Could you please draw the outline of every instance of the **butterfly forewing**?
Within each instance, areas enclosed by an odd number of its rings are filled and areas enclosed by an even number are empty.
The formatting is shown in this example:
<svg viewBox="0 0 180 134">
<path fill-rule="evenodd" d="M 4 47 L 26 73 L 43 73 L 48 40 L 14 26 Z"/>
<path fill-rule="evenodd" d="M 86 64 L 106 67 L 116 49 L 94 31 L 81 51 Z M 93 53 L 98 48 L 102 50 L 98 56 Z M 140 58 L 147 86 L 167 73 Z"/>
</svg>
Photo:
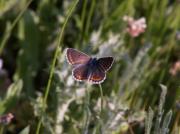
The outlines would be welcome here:
<svg viewBox="0 0 180 134">
<path fill-rule="evenodd" d="M 67 48 L 66 55 L 68 62 L 72 65 L 82 64 L 86 64 L 90 59 L 91 57 L 87 55 L 86 54 L 71 48 Z"/>
<path fill-rule="evenodd" d="M 106 72 L 107 71 L 111 68 L 112 65 L 114 60 L 113 57 L 102 57 L 104 58 L 100 58 L 99 57 L 98 62 L 100 66 L 103 70 L 104 71 Z"/>
<path fill-rule="evenodd" d="M 88 80 L 94 84 L 99 84 L 103 82 L 105 80 L 106 76 L 105 71 L 104 73 L 101 69 L 97 68 L 94 68 L 94 70 L 92 70 L 91 74 L 89 76 Z"/>
<path fill-rule="evenodd" d="M 88 66 L 85 64 L 81 64 L 83 65 L 80 65 L 74 68 L 72 72 L 72 74 L 75 79 L 76 80 L 80 81 L 87 80 L 89 75 L 88 72 Z"/>
</svg>

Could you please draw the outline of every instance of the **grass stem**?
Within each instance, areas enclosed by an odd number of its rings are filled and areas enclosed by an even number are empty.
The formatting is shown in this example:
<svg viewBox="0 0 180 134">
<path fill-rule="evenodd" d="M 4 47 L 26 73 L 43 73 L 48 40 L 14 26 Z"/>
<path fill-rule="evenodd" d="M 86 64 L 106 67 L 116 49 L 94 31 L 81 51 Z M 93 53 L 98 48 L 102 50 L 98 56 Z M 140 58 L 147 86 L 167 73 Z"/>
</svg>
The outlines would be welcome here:
<svg viewBox="0 0 180 134">
<path fill-rule="evenodd" d="M 93 0 L 92 1 L 90 9 L 87 20 L 85 31 L 85 35 L 86 39 L 88 36 L 90 24 L 93 24 L 91 23 L 92 19 L 91 21 L 93 14 L 96 2 L 97 1 Z"/>
<path fill-rule="evenodd" d="M 0 134 L 3 134 L 4 132 L 4 126 L 1 126 L 0 130 Z"/>
<path fill-rule="evenodd" d="M 84 110 L 86 115 L 85 120 L 84 126 L 84 130 L 83 134 L 88 134 L 89 121 L 90 117 L 89 103 L 90 99 L 90 95 L 88 89 L 88 85 L 86 89 L 85 88 L 86 92 L 85 95 L 86 93 L 85 98 L 85 106 Z"/>
<path fill-rule="evenodd" d="M 12 31 L 16 25 L 17 23 L 20 19 L 26 10 L 33 0 L 29 0 L 25 7 L 23 9 L 16 18 L 13 22 L 11 26 L 9 28 L 7 24 L 6 31 L 2 40 L 0 47 L 0 55 L 1 55 L 6 44 L 10 36 Z"/>
<path fill-rule="evenodd" d="M 103 109 L 103 101 L 104 101 L 102 88 L 101 84 L 99 84 L 99 86 L 101 97 L 101 113 Z"/>
<path fill-rule="evenodd" d="M 51 66 L 50 73 L 47 85 L 45 91 L 45 95 L 43 101 L 44 106 L 44 110 L 45 110 L 48 96 L 49 94 L 51 84 L 53 75 L 55 68 L 56 60 L 58 56 L 60 51 L 59 47 L 61 43 L 64 31 L 68 21 L 73 12 L 75 8 L 78 3 L 79 0 L 75 0 L 72 6 L 69 11 L 64 23 L 62 27 L 62 29 L 60 29 L 59 34 L 58 42 L 54 55 L 53 60 Z M 42 118 L 41 118 L 38 123 L 36 131 L 36 134 L 39 134 L 42 122 Z"/>
</svg>

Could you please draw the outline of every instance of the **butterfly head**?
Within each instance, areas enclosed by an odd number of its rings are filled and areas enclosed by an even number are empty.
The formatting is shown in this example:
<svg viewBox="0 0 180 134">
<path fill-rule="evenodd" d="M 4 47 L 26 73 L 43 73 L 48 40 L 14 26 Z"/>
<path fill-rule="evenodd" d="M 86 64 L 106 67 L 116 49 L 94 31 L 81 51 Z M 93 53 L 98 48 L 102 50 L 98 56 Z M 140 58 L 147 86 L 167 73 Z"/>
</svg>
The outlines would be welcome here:
<svg viewBox="0 0 180 134">
<path fill-rule="evenodd" d="M 97 64 L 97 58 L 91 58 L 93 59 L 89 62 L 94 65 Z"/>
</svg>

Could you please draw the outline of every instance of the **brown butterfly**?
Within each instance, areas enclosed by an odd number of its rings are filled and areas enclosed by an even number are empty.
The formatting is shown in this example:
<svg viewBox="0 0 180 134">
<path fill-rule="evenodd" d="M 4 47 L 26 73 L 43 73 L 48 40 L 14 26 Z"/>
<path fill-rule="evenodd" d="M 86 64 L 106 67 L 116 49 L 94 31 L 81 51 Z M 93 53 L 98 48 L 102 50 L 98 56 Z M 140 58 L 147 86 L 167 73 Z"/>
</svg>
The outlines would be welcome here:
<svg viewBox="0 0 180 134">
<path fill-rule="evenodd" d="M 112 65 L 114 60 L 113 57 L 106 57 L 98 58 L 93 58 L 84 53 L 79 51 L 72 48 L 67 48 L 66 54 L 67 60 L 73 67 L 72 74 L 75 80 L 80 81 L 88 81 L 93 84 L 99 84 L 103 82 L 105 80 L 106 76 L 106 72 L 110 69 Z"/>
</svg>

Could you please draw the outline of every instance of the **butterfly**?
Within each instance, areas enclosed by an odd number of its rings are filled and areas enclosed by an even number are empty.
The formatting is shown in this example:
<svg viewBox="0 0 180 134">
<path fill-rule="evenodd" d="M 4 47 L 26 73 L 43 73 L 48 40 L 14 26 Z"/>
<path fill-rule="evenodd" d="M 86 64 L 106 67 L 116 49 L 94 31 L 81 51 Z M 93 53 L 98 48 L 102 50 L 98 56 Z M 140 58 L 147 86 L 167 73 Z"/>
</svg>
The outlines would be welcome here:
<svg viewBox="0 0 180 134">
<path fill-rule="evenodd" d="M 106 76 L 106 72 L 110 69 L 112 65 L 114 60 L 113 57 L 106 57 L 98 58 L 93 58 L 86 54 L 75 49 L 71 48 L 67 48 L 66 51 L 66 56 L 68 63 L 72 65 L 73 66 L 72 75 L 75 80 L 80 81 L 87 81 L 93 84 L 99 84 L 103 82 L 105 80 Z"/>
</svg>

